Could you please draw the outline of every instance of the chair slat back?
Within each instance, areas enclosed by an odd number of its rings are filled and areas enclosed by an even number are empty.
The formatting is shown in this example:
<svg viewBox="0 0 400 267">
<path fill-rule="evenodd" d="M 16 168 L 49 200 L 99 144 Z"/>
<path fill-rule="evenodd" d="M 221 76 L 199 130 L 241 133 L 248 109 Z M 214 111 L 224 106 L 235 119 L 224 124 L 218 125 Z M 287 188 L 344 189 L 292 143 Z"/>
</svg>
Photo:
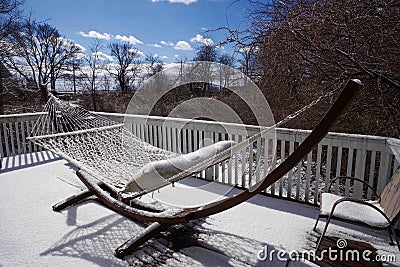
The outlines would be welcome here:
<svg viewBox="0 0 400 267">
<path fill-rule="evenodd" d="M 394 221 L 400 217 L 400 169 L 394 173 L 394 174 L 391 179 L 391 181 L 387 184 L 382 193 L 380 203 L 385 213 L 391 221 Z"/>
</svg>

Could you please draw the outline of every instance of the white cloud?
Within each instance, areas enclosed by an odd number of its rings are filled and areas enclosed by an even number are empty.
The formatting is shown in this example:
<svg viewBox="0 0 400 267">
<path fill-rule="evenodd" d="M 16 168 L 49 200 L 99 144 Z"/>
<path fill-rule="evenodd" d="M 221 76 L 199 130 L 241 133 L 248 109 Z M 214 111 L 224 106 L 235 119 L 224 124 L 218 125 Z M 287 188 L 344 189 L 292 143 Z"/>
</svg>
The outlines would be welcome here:
<svg viewBox="0 0 400 267">
<path fill-rule="evenodd" d="M 214 43 L 212 39 L 208 38 L 204 38 L 202 35 L 198 34 L 197 35 L 189 40 L 193 43 L 199 43 L 203 44 L 207 46 L 211 46 L 215 44 Z"/>
<path fill-rule="evenodd" d="M 144 43 L 133 36 L 131 34 L 129 37 L 124 35 L 125 36 L 117 35 L 116 34 L 115 39 L 125 42 L 127 42 L 134 45 L 138 44 L 142 44 Z"/>
<path fill-rule="evenodd" d="M 225 49 L 226 48 L 222 45 L 217 45 L 216 48 L 224 51 Z"/>
<path fill-rule="evenodd" d="M 98 51 L 99 52 L 92 53 L 92 55 L 97 57 L 98 59 L 103 60 L 113 61 L 113 57 L 110 56 L 102 52 Z"/>
<path fill-rule="evenodd" d="M 170 3 L 182 3 L 188 5 L 194 3 L 195 3 L 199 0 L 151 0 L 153 3 L 157 2 L 168 1 Z"/>
<path fill-rule="evenodd" d="M 77 53 L 75 57 L 78 59 L 85 59 L 86 58 L 86 54 L 82 53 Z"/>
<path fill-rule="evenodd" d="M 189 43 L 185 41 L 181 41 L 183 40 L 179 41 L 174 45 L 174 49 L 179 50 L 186 50 L 188 51 L 193 50 Z"/>
<path fill-rule="evenodd" d="M 152 55 L 156 58 L 164 59 L 168 59 L 168 56 L 162 55 L 164 56 L 159 56 L 161 55 L 157 54 Z"/>
<path fill-rule="evenodd" d="M 256 46 L 252 47 L 253 46 L 246 46 L 241 48 L 240 47 L 239 52 L 256 52 L 260 49 Z"/>
<path fill-rule="evenodd" d="M 151 47 L 161 48 L 162 46 L 159 44 L 146 44 Z"/>
<path fill-rule="evenodd" d="M 161 41 L 160 43 L 165 46 L 174 46 L 174 43 L 170 41 Z"/>
<path fill-rule="evenodd" d="M 130 49 L 129 52 L 137 54 L 138 58 L 143 59 L 147 58 L 146 57 L 145 54 L 141 51 L 137 49 Z"/>
<path fill-rule="evenodd" d="M 89 31 L 87 34 L 81 31 L 80 30 L 79 34 L 84 37 L 88 38 L 92 38 L 101 39 L 110 40 L 111 36 L 110 34 L 106 33 L 101 34 L 101 33 L 94 31 Z"/>
<path fill-rule="evenodd" d="M 78 47 L 82 53 L 83 52 L 86 51 L 86 48 L 83 46 L 77 43 L 74 43 L 76 47 Z"/>
</svg>

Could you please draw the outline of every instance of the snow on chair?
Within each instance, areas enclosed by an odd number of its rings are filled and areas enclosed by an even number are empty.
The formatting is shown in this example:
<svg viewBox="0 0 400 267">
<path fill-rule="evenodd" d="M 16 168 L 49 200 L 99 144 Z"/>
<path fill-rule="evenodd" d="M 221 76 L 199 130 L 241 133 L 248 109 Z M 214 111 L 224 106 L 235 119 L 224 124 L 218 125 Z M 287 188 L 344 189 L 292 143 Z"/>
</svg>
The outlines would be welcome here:
<svg viewBox="0 0 400 267">
<path fill-rule="evenodd" d="M 376 192 L 368 183 L 358 178 L 345 176 L 340 176 L 335 178 L 330 182 L 327 193 L 322 193 L 321 198 L 320 212 L 313 229 L 315 231 L 320 218 L 327 218 L 326 224 L 316 247 L 316 252 L 317 252 L 326 233 L 329 224 L 332 219 L 376 229 L 383 229 L 388 231 L 391 245 L 394 245 L 392 235 L 394 236 L 400 252 L 400 247 L 398 238 L 393 228 L 397 220 L 400 219 L 400 169 L 395 172 L 390 181 L 385 187 L 380 196 Z M 331 186 L 337 181 L 342 179 L 351 180 L 355 182 L 359 182 L 368 187 L 379 198 L 376 200 L 369 200 L 365 201 L 352 198 L 340 196 L 330 193 Z"/>
</svg>

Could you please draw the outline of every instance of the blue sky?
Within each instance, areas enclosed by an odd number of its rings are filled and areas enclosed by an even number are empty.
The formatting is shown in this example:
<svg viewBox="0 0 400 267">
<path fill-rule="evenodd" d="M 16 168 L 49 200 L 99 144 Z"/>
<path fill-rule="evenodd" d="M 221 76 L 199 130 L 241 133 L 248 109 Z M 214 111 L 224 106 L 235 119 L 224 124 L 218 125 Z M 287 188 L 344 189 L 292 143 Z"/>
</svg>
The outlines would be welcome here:
<svg viewBox="0 0 400 267">
<path fill-rule="evenodd" d="M 101 39 L 105 47 L 108 43 L 117 41 L 130 42 L 140 51 L 147 55 L 156 54 L 166 62 L 176 62 L 176 54 L 190 61 L 194 56 L 197 47 L 203 43 L 212 42 L 216 44 L 224 39 L 228 33 L 223 31 L 206 33 L 204 29 L 213 29 L 223 26 L 227 26 L 226 15 L 229 21 L 229 25 L 234 28 L 246 26 L 246 0 L 236 1 L 230 0 L 98 0 L 25 0 L 24 10 L 27 15 L 31 12 L 33 18 L 41 21 L 46 20 L 58 29 L 62 35 L 87 48 L 96 38 Z M 218 48 L 220 53 L 232 53 L 231 47 Z"/>
</svg>

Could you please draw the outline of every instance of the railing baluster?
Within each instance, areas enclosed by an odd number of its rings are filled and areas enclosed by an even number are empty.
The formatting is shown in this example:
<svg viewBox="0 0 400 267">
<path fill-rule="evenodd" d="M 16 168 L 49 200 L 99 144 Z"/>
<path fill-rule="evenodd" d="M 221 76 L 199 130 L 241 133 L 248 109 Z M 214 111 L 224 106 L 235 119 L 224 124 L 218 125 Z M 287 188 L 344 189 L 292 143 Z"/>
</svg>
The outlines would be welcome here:
<svg viewBox="0 0 400 267">
<path fill-rule="evenodd" d="M 277 165 L 277 138 L 279 137 L 273 137 L 272 142 L 272 150 L 271 154 L 272 158 L 271 171 L 275 169 Z M 272 196 L 273 195 L 275 195 L 275 183 L 273 183 L 270 188 Z"/>
<path fill-rule="evenodd" d="M 21 126 L 22 140 L 23 154 L 26 154 L 27 152 L 26 136 L 25 125 L 24 127 L 25 122 L 21 121 L 23 122 L 20 122 Z"/>
<path fill-rule="evenodd" d="M 286 143 L 284 139 L 281 139 L 280 149 L 281 151 L 280 156 L 281 164 L 284 161 L 285 157 L 285 143 Z M 283 195 L 283 176 L 280 180 L 279 178 L 279 196 L 282 197 Z"/>
<path fill-rule="evenodd" d="M 37 152 L 38 150 L 38 148 L 36 144 L 30 141 L 31 144 L 33 144 L 33 152 Z M 32 127 L 30 127 L 32 131 L 34 128 L 35 123 L 34 121 L 30 121 L 30 125 Z M 29 126 L 29 123 L 28 124 Z"/>
<path fill-rule="evenodd" d="M 338 146 L 337 159 L 336 172 L 336 176 L 340 176 L 341 175 L 341 171 L 342 155 L 342 147 L 340 146 Z M 337 180 L 335 183 L 335 193 L 338 194 L 339 192 L 339 183 Z"/>
<path fill-rule="evenodd" d="M 264 161 L 264 177 L 268 174 L 269 158 L 269 141 L 268 136 L 265 136 L 264 141 L 264 149 L 263 153 Z M 267 192 L 268 189 L 265 189 L 264 192 Z"/>
<path fill-rule="evenodd" d="M 327 148 L 326 163 L 325 178 L 324 183 L 325 181 L 325 188 L 324 192 L 327 192 L 328 190 L 328 186 L 330 182 L 331 175 L 331 171 L 332 155 L 332 145 L 330 144 L 329 143 Z"/>
<path fill-rule="evenodd" d="M 371 151 L 370 167 L 369 174 L 369 179 L 368 183 L 373 187 L 374 183 L 375 173 L 376 155 L 376 151 Z M 369 187 L 368 190 L 367 197 L 370 199 L 372 196 L 372 191 Z"/>
<path fill-rule="evenodd" d="M 261 157 L 262 145 L 262 139 L 258 139 L 256 143 L 257 143 L 256 156 L 256 160 L 255 179 L 254 183 L 258 183 L 256 182 L 260 181 L 262 165 L 261 167 L 261 161 L 262 155 Z"/>
<path fill-rule="evenodd" d="M 181 131 L 181 135 L 179 136 L 182 136 L 182 148 L 181 153 L 185 154 L 188 153 L 188 142 L 187 131 L 189 130 L 182 128 Z"/>
<path fill-rule="evenodd" d="M 246 171 L 247 157 L 246 153 L 247 149 L 247 147 L 242 150 L 241 171 L 241 186 L 244 188 L 246 188 Z M 241 137 L 240 141 L 244 140 L 245 137 L 243 136 L 239 136 Z"/>
<path fill-rule="evenodd" d="M 292 192 L 292 183 L 293 173 L 293 169 L 289 171 L 288 176 L 288 180 L 287 197 L 290 198 L 291 198 Z M 289 143 L 289 155 L 293 153 L 294 151 L 294 139 L 291 138 L 290 142 Z"/>
<path fill-rule="evenodd" d="M 348 176 L 352 176 L 352 172 L 353 158 L 354 150 L 353 148 L 349 148 L 348 155 L 347 166 L 346 175 Z M 345 196 L 347 197 L 349 196 L 350 188 L 350 180 L 348 179 L 346 179 L 345 186 Z M 358 176 L 357 178 L 359 178 Z"/>
<path fill-rule="evenodd" d="M 355 177 L 365 180 L 365 171 L 366 153 L 366 149 L 357 149 L 356 156 L 355 175 Z M 363 185 L 358 182 L 354 184 L 354 190 L 353 197 L 360 199 L 362 198 L 363 190 Z"/>
<path fill-rule="evenodd" d="M 319 184 L 321 176 L 320 174 L 321 172 L 321 164 L 322 150 L 322 146 L 320 143 L 317 148 L 317 153 L 316 172 L 315 182 L 314 199 L 314 204 L 316 205 L 318 204 L 319 196 Z"/>
<path fill-rule="evenodd" d="M 5 150 L 4 152 L 3 141 L 1 128 L 4 127 L 1 125 L 2 127 L 0 127 L 0 152 L 1 158 L 5 157 Z"/>
<path fill-rule="evenodd" d="M 380 154 L 380 160 L 378 180 L 377 189 L 377 193 L 380 194 L 383 190 L 384 187 L 387 183 L 389 177 L 388 176 L 388 171 L 390 155 L 384 151 L 381 151 Z"/>
<path fill-rule="evenodd" d="M 150 144 L 154 146 L 155 146 L 155 141 L 153 133 L 153 125 L 148 125 L 149 141 Z"/>
<path fill-rule="evenodd" d="M 231 155 L 231 156 L 228 160 L 228 168 L 227 175 L 228 181 L 226 182 L 230 185 L 235 185 L 235 183 L 233 181 L 233 155 Z M 229 140 L 233 140 L 233 137 L 230 133 L 228 137 Z"/>
<path fill-rule="evenodd" d="M 156 126 L 157 132 L 157 147 L 159 148 L 163 148 L 163 139 L 162 130 L 162 126 Z"/>
<path fill-rule="evenodd" d="M 162 133 L 162 148 L 166 150 L 168 149 L 167 140 L 167 132 L 168 128 L 164 125 L 161 127 Z"/>
<path fill-rule="evenodd" d="M 8 123 L 10 137 L 11 147 L 11 154 L 13 155 L 17 155 L 16 153 L 15 144 L 14 131 L 13 127 L 13 123 Z"/>
<path fill-rule="evenodd" d="M 205 141 L 205 132 L 203 131 L 199 131 L 199 148 L 205 147 L 206 146 Z M 205 170 L 204 170 L 199 173 L 199 174 L 202 179 L 205 179 Z"/>
<path fill-rule="evenodd" d="M 177 131 L 176 133 L 177 129 L 175 128 L 171 128 L 171 132 L 172 144 L 172 152 L 178 153 L 176 152 L 178 152 L 177 147 Z"/>
<path fill-rule="evenodd" d="M 144 141 L 146 141 L 145 125 L 141 124 L 139 124 L 140 130 L 140 139 Z"/>
<path fill-rule="evenodd" d="M 253 148 L 254 143 L 250 143 L 249 148 L 248 146 L 249 154 L 249 161 L 248 159 L 249 171 L 247 177 L 247 186 L 248 188 L 251 187 L 252 183 L 253 173 L 253 165 L 254 161 Z M 247 138 L 249 137 L 244 137 Z"/>
<path fill-rule="evenodd" d="M 194 133 L 192 132 L 195 132 L 191 129 L 188 129 L 188 152 L 193 152 L 194 147 L 193 146 L 193 137 Z"/>
<path fill-rule="evenodd" d="M 16 139 L 15 138 L 17 146 L 15 155 L 17 155 L 21 154 L 22 150 L 21 145 L 20 131 L 18 126 L 18 122 L 15 122 L 14 124 Z"/>
<path fill-rule="evenodd" d="M 132 122 L 131 128 L 132 126 L 131 131 L 136 137 L 140 138 L 137 131 L 137 127 L 138 125 L 137 124 Z"/>
<path fill-rule="evenodd" d="M 310 202 L 310 191 L 311 181 L 310 183 L 311 175 L 312 157 L 313 152 L 312 151 L 307 155 L 307 159 L 306 176 L 305 193 L 305 200 L 306 202 Z"/>
<path fill-rule="evenodd" d="M 235 169 L 234 168 L 235 174 L 234 183 L 235 185 L 239 183 L 239 170 L 238 163 L 239 153 L 235 153 L 234 155 L 234 159 Z M 238 143 L 239 142 L 239 138 L 238 135 L 234 135 L 233 138 L 234 141 Z"/>
<path fill-rule="evenodd" d="M 31 136 L 31 125 L 32 121 L 26 121 L 25 124 L 26 122 L 27 136 Z M 34 145 L 32 141 L 28 141 L 28 149 L 29 153 L 35 152 L 34 151 Z"/>
<path fill-rule="evenodd" d="M 297 171 L 296 175 L 297 176 L 296 185 L 296 200 L 299 201 L 300 201 L 300 196 L 301 198 L 300 191 L 302 170 L 302 161 L 300 161 L 297 165 Z"/>
<path fill-rule="evenodd" d="M 226 160 L 220 163 L 221 167 L 221 182 L 226 183 L 228 182 L 227 173 L 227 162 Z M 226 140 L 225 133 L 221 133 L 221 136 L 220 141 L 222 141 Z"/>
</svg>

